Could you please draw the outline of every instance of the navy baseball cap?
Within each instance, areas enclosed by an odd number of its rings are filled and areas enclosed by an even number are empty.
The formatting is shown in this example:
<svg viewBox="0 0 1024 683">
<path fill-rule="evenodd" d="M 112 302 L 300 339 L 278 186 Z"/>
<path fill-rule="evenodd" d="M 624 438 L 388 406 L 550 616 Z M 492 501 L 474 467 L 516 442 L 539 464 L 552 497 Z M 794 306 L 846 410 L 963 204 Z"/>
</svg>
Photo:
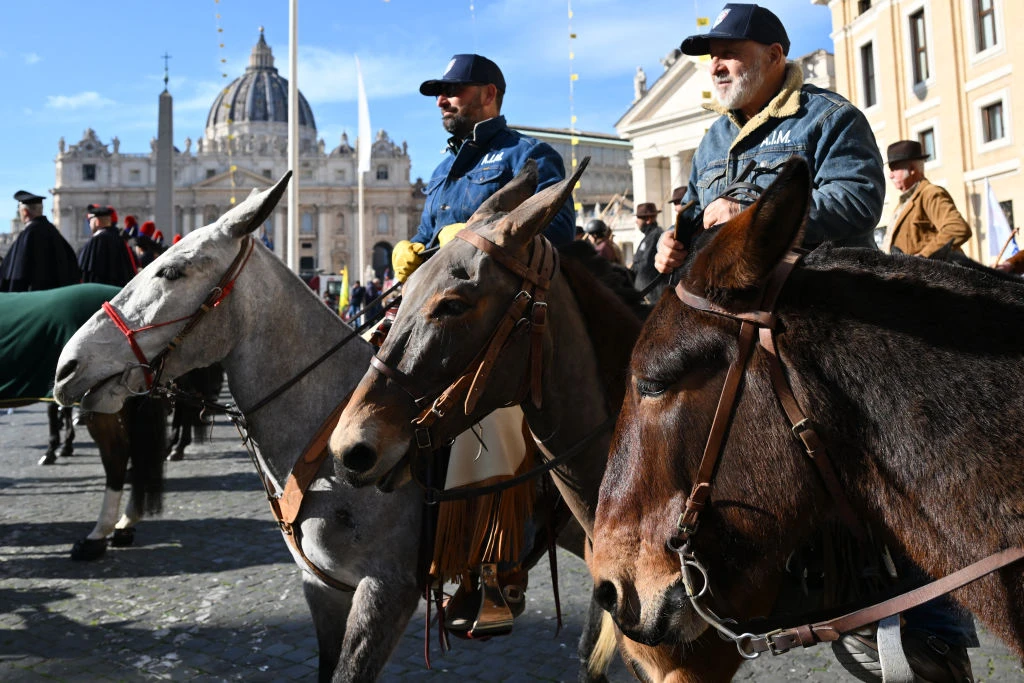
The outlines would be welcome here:
<svg viewBox="0 0 1024 683">
<path fill-rule="evenodd" d="M 505 92 L 506 85 L 501 71 L 495 63 L 485 57 L 474 54 L 457 54 L 452 57 L 446 68 L 443 76 L 439 79 L 428 80 L 422 83 L 419 89 L 422 94 L 428 96 L 436 96 L 440 94 L 444 87 L 449 84 L 470 84 L 479 85 L 494 84 L 501 93 Z"/>
<path fill-rule="evenodd" d="M 739 3 L 727 3 L 717 18 L 708 33 L 689 36 L 682 42 L 680 49 L 685 54 L 695 56 L 710 54 L 710 39 L 733 40 L 750 40 L 767 45 L 778 43 L 782 46 L 784 54 L 788 55 L 790 44 L 789 38 L 779 18 L 769 10 L 755 4 Z"/>
</svg>

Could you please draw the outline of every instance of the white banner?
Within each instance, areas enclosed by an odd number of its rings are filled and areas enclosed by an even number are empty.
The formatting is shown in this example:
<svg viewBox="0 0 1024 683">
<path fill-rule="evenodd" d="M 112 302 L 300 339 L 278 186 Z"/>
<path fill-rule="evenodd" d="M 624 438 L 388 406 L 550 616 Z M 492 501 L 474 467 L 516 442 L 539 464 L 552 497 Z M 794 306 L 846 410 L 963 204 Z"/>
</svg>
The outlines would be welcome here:
<svg viewBox="0 0 1024 683">
<path fill-rule="evenodd" d="M 358 173 L 369 172 L 371 163 L 371 151 L 372 141 L 370 117 L 360 63 L 356 55 L 356 59 L 358 91 L 358 123 L 357 156 L 358 164 L 357 169 Z"/>
</svg>

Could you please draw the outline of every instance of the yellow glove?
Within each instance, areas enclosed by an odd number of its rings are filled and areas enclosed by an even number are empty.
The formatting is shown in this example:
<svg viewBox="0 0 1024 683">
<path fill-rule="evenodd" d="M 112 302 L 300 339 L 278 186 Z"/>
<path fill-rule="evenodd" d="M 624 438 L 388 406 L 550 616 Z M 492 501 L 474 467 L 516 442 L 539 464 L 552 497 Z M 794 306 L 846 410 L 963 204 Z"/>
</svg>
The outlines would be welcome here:
<svg viewBox="0 0 1024 683">
<path fill-rule="evenodd" d="M 466 223 L 454 223 L 446 226 L 438 233 L 438 242 L 440 247 L 444 246 L 455 237 L 455 235 L 465 227 Z"/>
<path fill-rule="evenodd" d="M 419 254 L 425 250 L 425 244 L 411 242 L 406 240 L 402 240 L 397 243 L 393 249 L 392 258 L 392 264 L 395 276 L 398 281 L 403 282 L 416 270 L 423 261 Z"/>
</svg>

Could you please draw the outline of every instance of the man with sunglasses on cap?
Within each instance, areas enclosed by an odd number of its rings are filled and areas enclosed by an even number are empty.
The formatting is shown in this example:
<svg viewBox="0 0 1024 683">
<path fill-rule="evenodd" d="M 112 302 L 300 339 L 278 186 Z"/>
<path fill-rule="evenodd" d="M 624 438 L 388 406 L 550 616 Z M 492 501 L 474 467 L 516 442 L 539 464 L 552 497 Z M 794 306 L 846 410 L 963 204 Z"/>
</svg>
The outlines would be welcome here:
<svg viewBox="0 0 1024 683">
<path fill-rule="evenodd" d="M 813 190 L 803 246 L 811 248 L 828 241 L 840 246 L 875 247 L 873 232 L 881 216 L 885 185 L 881 159 L 873 133 L 864 115 L 841 95 L 804 83 L 801 67 L 787 62 L 790 41 L 780 19 L 770 11 L 755 4 L 727 3 L 708 33 L 689 36 L 680 45 L 684 55 L 710 55 L 710 73 L 718 102 L 704 107 L 721 115 L 708 130 L 695 154 L 683 204 L 693 199 L 697 204 L 685 214 L 705 228 L 725 222 L 748 206 L 751 202 L 720 196 L 752 161 L 755 165 L 745 181 L 764 188 L 771 184 L 784 161 L 797 154 L 809 163 Z M 670 272 L 683 263 L 686 249 L 668 231 L 659 241 L 656 265 L 660 272 Z"/>
<path fill-rule="evenodd" d="M 81 276 L 73 248 L 44 214 L 43 205 L 44 197 L 21 190 L 15 193 L 14 198 L 18 203 L 18 214 L 25 225 L 0 266 L 0 292 L 18 292 L 44 290 L 80 283 Z"/>
<path fill-rule="evenodd" d="M 535 159 L 538 169 L 538 191 L 565 178 L 563 158 L 549 145 L 511 130 L 500 113 L 506 86 L 501 70 L 493 61 L 477 54 L 458 54 L 453 56 L 440 79 L 427 80 L 419 86 L 421 94 L 435 98 L 445 130 L 450 134 L 445 158 L 435 170 L 425 190 L 427 196 L 420 224 L 414 237 L 394 245 L 393 264 L 396 278 L 403 282 L 422 261 L 421 253 L 427 248 L 447 242 L 483 202 L 512 179 L 529 159 Z M 565 203 L 544 233 L 556 246 L 573 242 L 575 235 L 575 214 L 571 200 Z"/>
</svg>

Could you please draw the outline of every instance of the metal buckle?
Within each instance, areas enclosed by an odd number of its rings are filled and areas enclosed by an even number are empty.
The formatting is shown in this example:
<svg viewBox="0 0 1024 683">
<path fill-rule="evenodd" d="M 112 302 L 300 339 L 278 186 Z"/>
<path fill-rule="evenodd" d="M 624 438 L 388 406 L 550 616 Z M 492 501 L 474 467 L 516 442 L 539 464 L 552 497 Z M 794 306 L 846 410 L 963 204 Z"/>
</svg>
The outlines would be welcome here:
<svg viewBox="0 0 1024 683">
<path fill-rule="evenodd" d="M 792 428 L 792 432 L 795 437 L 802 439 L 802 433 L 808 431 L 813 430 L 813 424 L 809 418 L 805 418 L 796 423 Z"/>
<path fill-rule="evenodd" d="M 773 640 L 774 636 L 781 634 L 784 630 L 780 628 L 781 629 L 776 629 L 767 633 L 763 636 L 770 652 L 774 657 L 789 651 L 790 647 L 783 648 L 781 649 L 777 647 L 775 641 Z"/>
<path fill-rule="evenodd" d="M 419 428 L 415 430 L 415 439 L 418 448 L 424 450 L 431 449 L 431 441 L 429 429 L 425 428 Z"/>
</svg>

